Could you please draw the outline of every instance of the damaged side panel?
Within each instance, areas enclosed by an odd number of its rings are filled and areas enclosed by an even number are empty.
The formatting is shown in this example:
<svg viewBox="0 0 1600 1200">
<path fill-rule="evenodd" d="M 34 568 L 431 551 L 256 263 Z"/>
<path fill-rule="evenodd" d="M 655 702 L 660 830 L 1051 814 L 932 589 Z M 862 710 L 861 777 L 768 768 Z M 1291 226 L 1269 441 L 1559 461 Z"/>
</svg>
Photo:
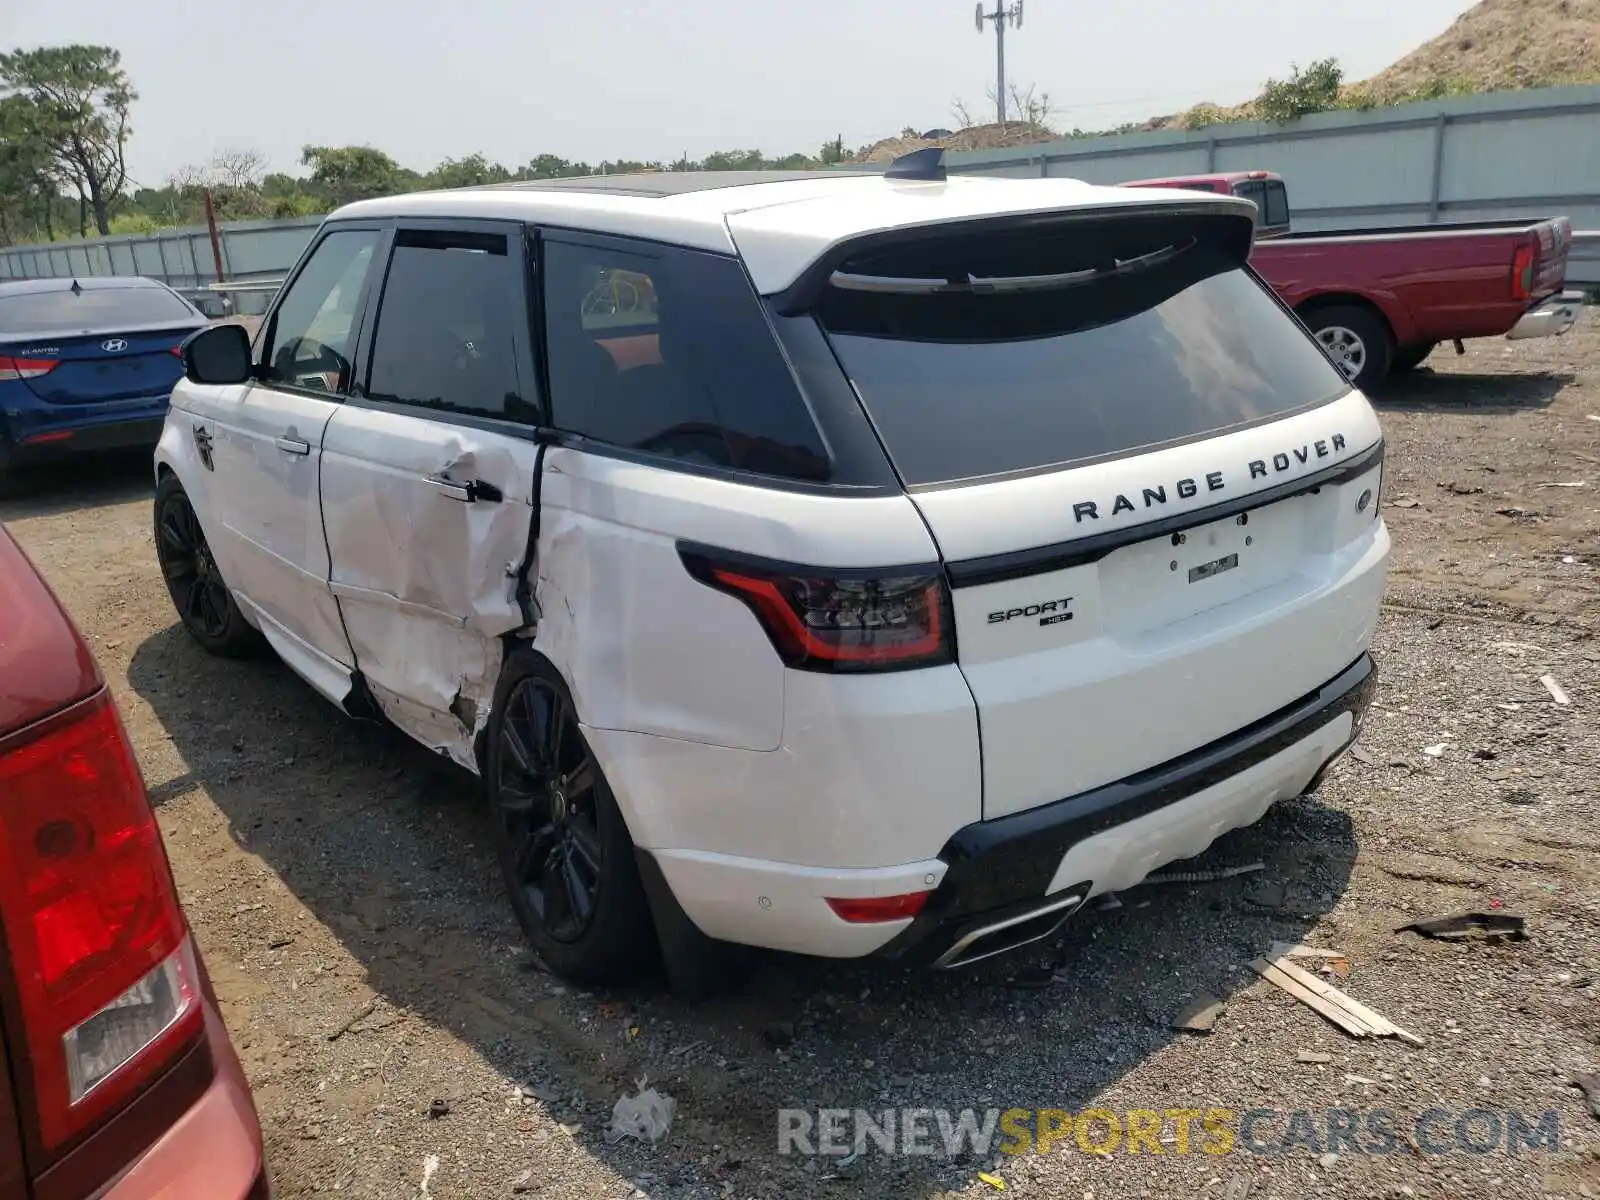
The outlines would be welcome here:
<svg viewBox="0 0 1600 1200">
<path fill-rule="evenodd" d="M 503 654 L 503 636 L 524 630 L 529 621 L 517 586 L 528 563 L 540 447 L 531 439 L 431 420 L 393 409 L 346 404 L 330 423 L 325 440 L 321 487 L 331 562 L 331 581 L 360 673 L 384 714 L 411 736 L 475 772 L 474 741 L 488 719 Z"/>
</svg>

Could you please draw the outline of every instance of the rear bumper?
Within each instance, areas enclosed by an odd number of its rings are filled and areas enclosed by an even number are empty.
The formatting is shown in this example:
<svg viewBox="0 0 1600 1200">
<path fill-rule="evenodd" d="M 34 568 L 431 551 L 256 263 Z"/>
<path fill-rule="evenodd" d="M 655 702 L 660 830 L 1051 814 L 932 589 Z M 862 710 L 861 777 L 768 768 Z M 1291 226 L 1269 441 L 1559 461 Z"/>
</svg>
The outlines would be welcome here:
<svg viewBox="0 0 1600 1200">
<path fill-rule="evenodd" d="M 934 966 L 959 966 L 1045 936 L 1092 895 L 1133 886 L 1166 863 L 1200 853 L 1223 833 L 1255 823 L 1276 802 L 1314 789 L 1327 766 L 1353 742 L 1376 684 L 1376 668 L 1365 655 L 1315 692 L 1216 742 L 1113 784 L 1006 817 L 969 823 L 950 836 L 936 857 L 880 869 L 826 869 L 695 850 L 646 850 L 678 905 L 701 931 L 712 938 L 823 957 L 883 956 Z M 916 920 L 846 923 L 827 904 L 828 898 L 895 896 L 926 890 L 934 892 Z"/>
<path fill-rule="evenodd" d="M 1506 335 L 1510 341 L 1561 335 L 1571 329 L 1579 318 L 1584 302 L 1583 294 L 1575 292 L 1568 292 L 1544 300 L 1528 311 Z"/>
<path fill-rule="evenodd" d="M 1376 668 L 1366 654 L 1319 690 L 1233 735 L 1117 783 L 1044 806 L 964 827 L 949 840 L 939 857 L 949 867 L 921 914 L 881 952 L 888 956 L 955 967 L 1046 934 L 1076 907 L 1071 901 L 1135 885 L 1163 864 L 1198 853 L 1224 832 L 1256 822 L 1274 802 L 1313 790 L 1327 766 L 1353 742 L 1376 685 Z M 1052 905 L 1058 907 L 1036 922 L 1031 915 Z"/>
<path fill-rule="evenodd" d="M 248 1084 L 218 1013 L 208 998 L 206 1002 L 207 1033 L 216 1073 L 209 1087 L 138 1160 L 99 1195 L 107 1200 L 268 1200 L 270 1190 L 266 1175 L 259 1124 Z"/>
</svg>

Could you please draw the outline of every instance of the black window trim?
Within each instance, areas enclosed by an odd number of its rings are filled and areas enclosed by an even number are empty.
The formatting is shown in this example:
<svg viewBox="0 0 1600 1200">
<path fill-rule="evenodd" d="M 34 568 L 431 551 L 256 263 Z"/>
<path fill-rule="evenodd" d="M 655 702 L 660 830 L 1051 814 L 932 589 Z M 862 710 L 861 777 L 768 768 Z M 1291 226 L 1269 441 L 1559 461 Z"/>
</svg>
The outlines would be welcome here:
<svg viewBox="0 0 1600 1200">
<path fill-rule="evenodd" d="M 254 363 L 252 385 L 269 390 L 322 399 L 337 405 L 349 399 L 356 380 L 361 378 L 361 352 L 372 298 L 376 264 L 387 259 L 387 251 L 393 237 L 393 220 L 325 221 L 279 288 L 263 318 L 252 348 Z M 350 379 L 345 388 L 335 391 L 308 387 L 261 378 L 276 330 L 276 323 L 282 303 L 302 274 L 317 249 L 334 233 L 374 231 L 378 236 L 352 319 L 352 347 Z"/>
<path fill-rule="evenodd" d="M 771 311 L 751 281 L 751 290 L 813 426 L 821 439 L 835 476 L 827 480 L 806 480 L 743 469 L 688 462 L 659 452 L 639 450 L 552 425 L 539 431 L 545 443 L 623 462 L 770 490 L 816 495 L 882 496 L 905 493 L 885 458 L 878 478 L 839 478 L 840 456 L 791 357 L 790 349 L 773 324 Z M 748 272 L 740 255 L 671 241 L 579 229 L 573 227 L 530 223 L 528 227 L 538 246 L 529 280 L 534 292 L 532 305 L 537 314 L 543 394 L 550 397 L 543 280 L 546 243 L 604 250 L 658 260 L 671 253 L 683 252 L 712 256 L 734 262 L 749 282 Z M 547 416 L 553 416 L 553 405 L 546 409 Z"/>
<path fill-rule="evenodd" d="M 376 287 L 370 278 L 365 292 L 350 388 L 343 400 L 358 407 L 424 419 L 431 419 L 539 442 L 548 431 L 545 421 L 549 411 L 544 399 L 548 394 L 542 359 L 542 340 L 536 337 L 534 309 L 529 284 L 530 259 L 525 222 L 509 219 L 426 217 L 397 217 L 388 222 L 388 232 L 376 252 L 384 255 Z M 530 402 L 540 415 L 533 422 L 371 397 L 368 392 L 372 359 L 384 288 L 387 284 L 398 234 L 405 229 L 488 234 L 507 237 L 507 252 L 521 280 L 526 328 L 518 328 L 514 362 L 519 390 L 533 393 Z"/>
</svg>

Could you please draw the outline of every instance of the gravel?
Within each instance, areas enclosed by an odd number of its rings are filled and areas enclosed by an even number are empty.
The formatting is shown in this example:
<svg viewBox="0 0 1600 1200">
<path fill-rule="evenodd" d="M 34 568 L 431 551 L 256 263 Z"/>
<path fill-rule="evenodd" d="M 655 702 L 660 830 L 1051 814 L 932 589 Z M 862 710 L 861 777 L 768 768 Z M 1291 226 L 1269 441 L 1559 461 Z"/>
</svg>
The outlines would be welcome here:
<svg viewBox="0 0 1600 1200">
<path fill-rule="evenodd" d="M 186 905 L 256 1093 L 277 1195 L 687 1197 L 997 1195 L 994 1178 L 1017 1196 L 1600 1197 L 1600 1127 L 1574 1077 L 1600 1072 L 1600 671 L 1596 427 L 1600 406 L 1600 331 L 1593 320 L 1558 342 L 1472 345 L 1465 359 L 1444 353 L 1381 400 L 1390 449 L 1383 510 L 1396 538 L 1396 568 L 1378 640 L 1381 686 L 1356 755 L 1339 763 L 1317 796 L 1286 804 L 1175 872 L 1265 863 L 1265 871 L 1215 882 L 1140 887 L 1080 918 L 1038 952 L 950 976 L 770 956 L 743 990 L 695 1007 L 668 997 L 656 981 L 602 995 L 560 983 L 536 968 L 500 895 L 485 819 L 472 782 L 389 729 L 342 719 L 278 663 L 209 660 L 176 627 L 150 547 L 147 464 L 114 465 L 0 506 L 4 518 L 84 628 L 123 708 L 158 810 Z M 1261 1136 L 1282 1139 L 1297 1108 L 1323 1131 L 1287 1155 L 1180 1153 L 1170 1122 L 1158 1153 L 1087 1154 L 1071 1136 L 1045 1154 L 891 1157 L 878 1151 L 824 1161 L 777 1154 L 778 1108 L 1274 1109 Z M 1560 1149 L 1479 1154 L 1364 1154 L 1326 1139 L 1326 1109 L 1392 1110 L 1401 1133 L 1429 1107 L 1558 1114 Z M 1425 1040 L 1353 1039 L 1246 968 L 1276 940 L 1343 949 L 1352 969 L 1336 986 Z M 1432 941 L 1396 929 L 1458 908 L 1495 906 L 1527 917 L 1527 941 Z M 614 1103 L 643 1080 L 677 1102 L 671 1132 L 659 1145 L 604 1138 Z M 1184 1008 L 1205 995 L 1222 1004 L 1209 1036 L 1170 1028 Z M 1562 707 L 1539 680 L 1547 674 L 1571 697 Z"/>
</svg>

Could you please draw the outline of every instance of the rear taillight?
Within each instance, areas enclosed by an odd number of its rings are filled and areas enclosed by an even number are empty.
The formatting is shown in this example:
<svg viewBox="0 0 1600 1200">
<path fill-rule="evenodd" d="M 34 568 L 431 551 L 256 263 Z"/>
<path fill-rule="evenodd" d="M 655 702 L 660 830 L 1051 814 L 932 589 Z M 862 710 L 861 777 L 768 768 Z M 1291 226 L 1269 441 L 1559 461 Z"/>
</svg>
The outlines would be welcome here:
<svg viewBox="0 0 1600 1200">
<path fill-rule="evenodd" d="M 755 614 L 786 666 L 819 672 L 859 672 L 918 668 L 954 662 L 953 629 L 948 592 L 941 573 L 934 567 L 891 568 L 879 571 L 829 571 L 772 563 L 698 548 L 680 547 L 680 554 L 693 577 L 742 601 Z"/>
<path fill-rule="evenodd" d="M 1511 287 L 1513 300 L 1532 300 L 1535 283 L 1535 270 L 1537 251 L 1535 245 L 1529 243 L 1518 246 L 1514 253 L 1512 268 Z"/>
<path fill-rule="evenodd" d="M 58 365 L 58 360 L 31 358 L 23 358 L 0 355 L 0 381 L 35 378 L 47 374 Z"/>
<path fill-rule="evenodd" d="M 44 733 L 0 755 L 0 915 L 19 989 L 27 1055 L 37 1097 L 41 1139 L 47 1148 L 60 1147 L 123 1105 L 166 1067 L 202 1026 L 197 970 L 160 836 L 134 757 L 108 692 L 104 691 L 50 721 Z"/>
<path fill-rule="evenodd" d="M 176 357 L 181 358 L 183 353 L 181 344 L 169 348 L 169 352 Z"/>
</svg>

